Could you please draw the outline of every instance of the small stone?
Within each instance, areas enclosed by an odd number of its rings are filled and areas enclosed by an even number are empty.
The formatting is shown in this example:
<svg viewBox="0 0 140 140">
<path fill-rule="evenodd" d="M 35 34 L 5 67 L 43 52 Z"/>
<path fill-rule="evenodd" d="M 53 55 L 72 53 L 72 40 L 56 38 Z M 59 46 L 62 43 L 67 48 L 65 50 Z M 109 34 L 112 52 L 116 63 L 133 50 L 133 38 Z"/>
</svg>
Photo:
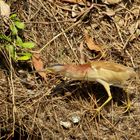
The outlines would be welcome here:
<svg viewBox="0 0 140 140">
<path fill-rule="evenodd" d="M 78 115 L 74 114 L 71 118 L 71 120 L 74 124 L 79 123 L 79 122 L 81 119 Z"/>
<path fill-rule="evenodd" d="M 64 121 L 60 121 L 60 125 L 67 129 L 69 129 L 71 127 L 71 123 L 69 121 L 65 122 Z"/>
</svg>

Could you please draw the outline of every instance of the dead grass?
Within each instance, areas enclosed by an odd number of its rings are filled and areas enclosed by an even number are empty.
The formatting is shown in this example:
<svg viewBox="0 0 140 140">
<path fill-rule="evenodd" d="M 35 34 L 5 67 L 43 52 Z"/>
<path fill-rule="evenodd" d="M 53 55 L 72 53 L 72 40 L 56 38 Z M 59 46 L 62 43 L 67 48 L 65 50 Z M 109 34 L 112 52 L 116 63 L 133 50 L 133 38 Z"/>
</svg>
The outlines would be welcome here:
<svg viewBox="0 0 140 140">
<path fill-rule="evenodd" d="M 136 68 L 138 75 L 137 79 L 129 82 L 126 87 L 130 95 L 132 105 L 130 111 L 124 114 L 124 108 L 122 108 L 126 102 L 125 92 L 121 89 L 112 87 L 113 101 L 106 106 L 102 111 L 99 116 L 95 117 L 95 108 L 101 104 L 107 97 L 102 86 L 95 83 L 88 83 L 74 82 L 56 75 L 48 75 L 48 81 L 46 84 L 37 74 L 30 74 L 27 68 L 20 66 L 24 73 L 21 73 L 17 76 L 11 71 L 9 75 L 2 71 L 0 81 L 0 129 L 0 135 L 1 139 L 51 139 L 55 140 L 60 139 L 90 140 L 95 139 L 103 140 L 114 139 L 139 139 L 140 135 L 140 114 L 140 98 L 140 82 L 139 78 L 140 72 L 140 41 L 139 37 L 140 27 L 139 22 L 140 4 L 138 0 L 130 1 L 124 1 L 120 4 L 110 6 L 106 5 L 101 2 L 92 4 L 92 7 L 88 6 L 74 5 L 69 3 L 60 2 L 59 0 L 54 1 L 52 0 L 47 1 L 40 0 L 28 1 L 17 1 L 11 4 L 12 11 L 18 13 L 20 17 L 25 23 L 27 27 L 24 33 L 25 39 L 34 41 L 37 45 L 36 51 L 40 51 L 45 66 L 57 63 L 80 63 L 80 59 L 81 55 L 79 49 L 80 44 L 84 39 L 83 31 L 86 29 L 96 43 L 103 47 L 105 55 L 103 56 L 95 52 L 88 49 L 84 42 L 84 47 L 83 52 L 86 62 L 98 59 L 108 60 L 117 62 Z M 73 114 L 79 115 L 80 119 L 79 123 L 75 124 L 70 120 Z M 60 125 L 60 121 L 71 122 L 71 127 L 67 129 Z M 78 15 L 72 17 L 73 10 Z M 27 64 L 31 66 L 31 63 Z"/>
</svg>

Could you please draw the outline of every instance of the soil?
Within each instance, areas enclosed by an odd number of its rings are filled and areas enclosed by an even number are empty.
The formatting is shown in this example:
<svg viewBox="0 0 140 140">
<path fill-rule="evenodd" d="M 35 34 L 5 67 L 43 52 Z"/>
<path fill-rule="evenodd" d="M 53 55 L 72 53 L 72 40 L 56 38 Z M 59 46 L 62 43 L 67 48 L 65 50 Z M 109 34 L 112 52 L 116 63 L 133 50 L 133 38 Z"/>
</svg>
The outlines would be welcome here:
<svg viewBox="0 0 140 140">
<path fill-rule="evenodd" d="M 126 84 L 119 88 L 117 87 L 111 86 L 111 92 L 114 99 L 103 108 L 100 113 L 96 114 L 96 108 L 102 104 L 108 97 L 106 92 L 102 85 L 96 82 L 80 81 L 74 81 L 58 74 L 47 74 L 46 79 L 42 78 L 39 73 L 35 72 L 34 66 L 31 60 L 27 62 L 17 62 L 12 65 L 14 69 L 13 71 L 10 66 L 5 66 L 6 61 L 1 58 L 0 75 L 0 139 L 15 140 L 15 139 L 24 140 L 109 140 L 140 140 L 140 53 L 140 16 L 140 0 L 122 0 L 118 3 L 112 4 L 99 0 L 75 2 L 71 0 L 33 0 L 27 0 L 13 1 L 9 1 L 12 13 L 17 13 L 21 20 L 25 23 L 26 27 L 22 35 L 25 40 L 35 42 L 36 46 L 32 53 L 39 52 L 44 68 L 53 64 L 78 64 L 84 61 L 84 63 L 96 60 L 103 60 L 116 62 L 134 68 L 137 74 L 136 79 L 135 77 L 126 82 Z M 84 35 L 85 29 L 92 39 L 103 51 L 91 50 L 86 43 Z M 130 110 L 124 113 L 127 105 L 127 95 L 129 93 L 131 104 Z"/>
</svg>

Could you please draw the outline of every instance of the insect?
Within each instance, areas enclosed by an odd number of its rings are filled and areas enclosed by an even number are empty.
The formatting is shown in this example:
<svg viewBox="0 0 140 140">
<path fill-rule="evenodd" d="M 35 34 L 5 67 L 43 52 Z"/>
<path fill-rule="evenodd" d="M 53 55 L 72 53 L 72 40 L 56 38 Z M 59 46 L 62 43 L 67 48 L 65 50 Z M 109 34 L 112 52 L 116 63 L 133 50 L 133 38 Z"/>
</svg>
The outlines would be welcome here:
<svg viewBox="0 0 140 140">
<path fill-rule="evenodd" d="M 112 62 L 106 61 L 95 61 L 93 62 L 92 62 L 84 64 L 77 64 L 79 65 L 73 64 L 59 64 L 48 67 L 47 70 L 56 73 L 58 73 L 66 77 L 68 77 L 72 79 L 73 80 L 81 80 L 92 81 L 96 81 L 103 85 L 108 95 L 108 99 L 99 107 L 96 109 L 98 113 L 112 98 L 110 87 L 112 85 L 117 86 L 121 85 L 127 81 L 125 80 L 127 80 L 136 75 L 136 73 L 132 68 L 124 66 L 124 65 Z M 128 103 L 126 111 L 130 108 L 130 102 L 128 99 Z"/>
</svg>

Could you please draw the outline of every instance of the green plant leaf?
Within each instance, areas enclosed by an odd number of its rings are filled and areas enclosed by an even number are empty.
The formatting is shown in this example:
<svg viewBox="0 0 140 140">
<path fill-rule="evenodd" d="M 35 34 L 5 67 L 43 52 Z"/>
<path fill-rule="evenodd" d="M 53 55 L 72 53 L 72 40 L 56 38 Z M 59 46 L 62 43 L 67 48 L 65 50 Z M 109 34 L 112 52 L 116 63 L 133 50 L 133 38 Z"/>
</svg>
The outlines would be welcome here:
<svg viewBox="0 0 140 140">
<path fill-rule="evenodd" d="M 25 24 L 24 23 L 19 21 L 15 21 L 15 23 L 14 21 L 15 25 L 18 29 L 22 29 L 22 31 L 25 27 Z"/>
<path fill-rule="evenodd" d="M 7 51 L 9 52 L 11 58 L 12 57 L 14 60 L 15 58 L 15 53 L 16 55 L 15 48 L 13 45 L 9 44 L 5 46 Z"/>
<path fill-rule="evenodd" d="M 26 61 L 30 59 L 31 59 L 32 55 L 31 53 L 21 53 L 21 56 L 19 56 L 18 55 L 17 60 L 23 61 Z"/>
<path fill-rule="evenodd" d="M 12 14 L 10 17 L 11 20 L 14 21 L 20 21 L 20 20 L 17 16 L 17 14 Z"/>
<path fill-rule="evenodd" d="M 11 30 L 13 35 L 16 35 L 18 32 L 17 27 L 16 29 L 15 25 L 11 24 L 10 26 L 10 30 Z"/>
<path fill-rule="evenodd" d="M 28 48 L 31 49 L 35 47 L 35 43 L 31 42 L 25 42 L 23 43 L 22 44 L 23 49 L 24 48 Z"/>
<path fill-rule="evenodd" d="M 18 46 L 22 46 L 23 42 L 21 38 L 17 35 L 16 42 L 17 47 Z"/>
<path fill-rule="evenodd" d="M 17 16 L 17 14 L 12 14 L 10 17 L 10 19 L 15 19 Z"/>
<path fill-rule="evenodd" d="M 7 36 L 4 34 L 0 34 L 0 39 L 5 40 L 9 42 L 11 42 L 11 38 Z"/>
</svg>

